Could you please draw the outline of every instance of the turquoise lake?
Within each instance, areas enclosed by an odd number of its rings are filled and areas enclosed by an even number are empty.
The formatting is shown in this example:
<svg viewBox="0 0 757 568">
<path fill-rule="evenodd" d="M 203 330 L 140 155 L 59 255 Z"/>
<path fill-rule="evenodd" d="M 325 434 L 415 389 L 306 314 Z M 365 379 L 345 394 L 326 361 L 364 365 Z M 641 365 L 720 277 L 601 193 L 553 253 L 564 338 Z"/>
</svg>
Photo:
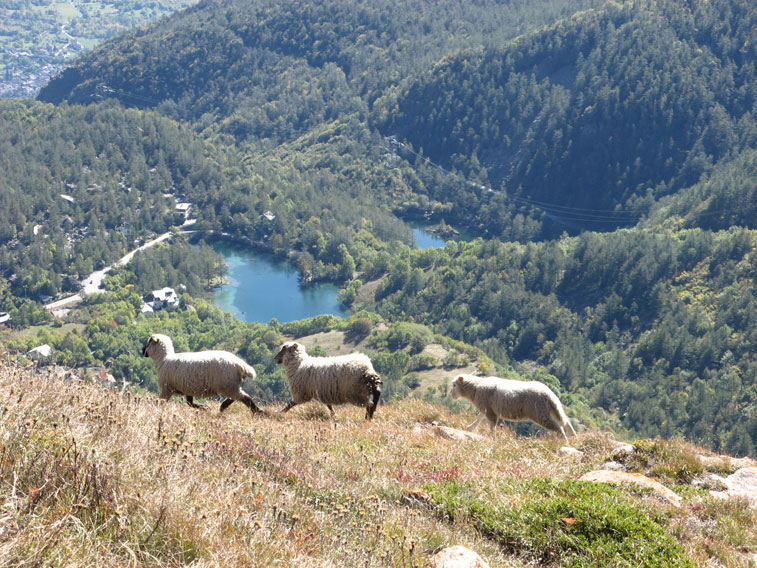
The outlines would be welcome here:
<svg viewBox="0 0 757 568">
<path fill-rule="evenodd" d="M 446 242 L 445 240 L 431 233 L 425 231 L 420 227 L 411 225 L 416 245 L 418 249 L 439 248 L 444 247 Z"/>
<path fill-rule="evenodd" d="M 322 314 L 347 315 L 337 300 L 338 287 L 330 284 L 321 284 L 306 288 L 300 288 L 298 280 L 298 273 L 284 261 L 277 260 L 273 256 L 255 252 L 238 245 L 222 242 L 214 244 L 214 249 L 223 256 L 228 266 L 228 284 L 215 291 L 212 298 L 213 303 L 242 321 L 267 323 L 276 318 L 280 323 L 303 319 Z"/>
<path fill-rule="evenodd" d="M 285 262 L 267 254 L 255 252 L 243 246 L 226 242 L 217 242 L 212 247 L 223 256 L 228 267 L 227 284 L 215 291 L 212 296 L 213 303 L 242 321 L 267 323 L 274 319 L 282 323 L 327 314 L 346 316 L 350 313 L 343 309 L 337 299 L 338 287 L 331 284 L 320 284 L 306 288 L 299 287 L 298 272 Z M 413 231 L 417 247 L 421 249 L 443 247 L 445 241 L 414 226 Z"/>
</svg>

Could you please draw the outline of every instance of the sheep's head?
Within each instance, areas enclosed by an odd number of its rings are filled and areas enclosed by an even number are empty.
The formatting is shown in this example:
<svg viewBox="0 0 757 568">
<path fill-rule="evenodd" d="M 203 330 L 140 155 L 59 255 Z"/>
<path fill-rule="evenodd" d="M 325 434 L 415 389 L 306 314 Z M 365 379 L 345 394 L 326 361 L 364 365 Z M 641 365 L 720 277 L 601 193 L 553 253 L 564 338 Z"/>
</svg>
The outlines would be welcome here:
<svg viewBox="0 0 757 568">
<path fill-rule="evenodd" d="M 461 389 L 465 379 L 461 374 L 453 382 L 451 396 L 453 399 L 457 399 L 462 396 Z"/>
<path fill-rule="evenodd" d="M 150 357 L 152 353 L 163 352 L 161 353 L 173 352 L 173 347 L 172 340 L 168 336 L 161 334 L 152 334 L 143 348 L 143 356 Z"/>
<path fill-rule="evenodd" d="M 293 357 L 301 356 L 306 354 L 304 346 L 295 342 L 287 342 L 282 345 L 280 350 L 275 357 L 275 363 L 280 364 L 284 364 Z"/>
</svg>

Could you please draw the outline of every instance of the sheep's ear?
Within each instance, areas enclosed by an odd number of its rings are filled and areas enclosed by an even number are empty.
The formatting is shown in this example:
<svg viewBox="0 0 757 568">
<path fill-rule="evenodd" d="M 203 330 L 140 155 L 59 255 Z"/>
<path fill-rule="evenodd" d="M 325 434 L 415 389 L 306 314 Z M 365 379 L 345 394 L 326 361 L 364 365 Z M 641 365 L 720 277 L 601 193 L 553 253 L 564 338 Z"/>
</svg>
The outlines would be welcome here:
<svg viewBox="0 0 757 568">
<path fill-rule="evenodd" d="M 461 383 L 464 381 L 464 377 L 462 376 L 458 376 L 456 380 L 456 382 Z"/>
</svg>

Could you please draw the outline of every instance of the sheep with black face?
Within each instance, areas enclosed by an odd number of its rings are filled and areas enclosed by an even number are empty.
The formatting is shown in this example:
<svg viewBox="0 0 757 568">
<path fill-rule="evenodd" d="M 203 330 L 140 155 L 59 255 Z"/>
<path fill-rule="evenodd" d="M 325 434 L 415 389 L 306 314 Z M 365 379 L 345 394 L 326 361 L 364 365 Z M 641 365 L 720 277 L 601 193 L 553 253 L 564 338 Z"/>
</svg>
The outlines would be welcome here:
<svg viewBox="0 0 757 568">
<path fill-rule="evenodd" d="M 285 366 L 293 400 L 285 407 L 284 412 L 299 404 L 314 400 L 320 401 L 327 406 L 333 419 L 334 415 L 333 404 L 351 404 L 366 408 L 366 420 L 372 419 L 381 395 L 381 380 L 368 357 L 361 353 L 328 357 L 316 357 L 308 355 L 304 346 L 295 342 L 288 342 L 283 344 L 274 361 Z"/>
<path fill-rule="evenodd" d="M 245 377 L 255 378 L 256 374 L 253 368 L 239 357 L 227 351 L 215 350 L 196 352 L 175 353 L 172 341 L 168 336 L 161 334 L 152 334 L 143 348 L 143 355 L 152 359 L 155 365 L 158 376 L 159 397 L 168 401 L 173 394 L 184 395 L 188 404 L 194 408 L 207 408 L 194 402 L 194 397 L 208 397 L 218 395 L 226 397 L 220 406 L 221 413 L 235 401 L 239 401 L 249 407 L 252 412 L 261 412 L 250 396 L 242 388 L 242 383 Z"/>
</svg>

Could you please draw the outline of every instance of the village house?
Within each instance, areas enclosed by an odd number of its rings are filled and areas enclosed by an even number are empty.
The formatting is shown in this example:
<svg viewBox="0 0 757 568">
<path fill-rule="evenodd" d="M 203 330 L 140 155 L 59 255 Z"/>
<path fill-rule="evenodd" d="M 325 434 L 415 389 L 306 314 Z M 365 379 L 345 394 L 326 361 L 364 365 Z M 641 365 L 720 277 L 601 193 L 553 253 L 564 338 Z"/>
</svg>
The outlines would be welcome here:
<svg viewBox="0 0 757 568">
<path fill-rule="evenodd" d="M 148 298 L 151 298 L 142 305 L 141 312 L 144 313 L 149 313 L 152 311 L 159 311 L 164 309 L 175 308 L 179 306 L 179 298 L 174 289 L 170 287 L 164 287 L 164 288 L 152 291 Z"/>
<path fill-rule="evenodd" d="M 28 355 L 31 360 L 36 361 L 43 364 L 50 362 L 52 359 L 54 354 L 54 350 L 51 346 L 47 344 L 43 344 L 32 349 L 28 351 Z"/>
</svg>

